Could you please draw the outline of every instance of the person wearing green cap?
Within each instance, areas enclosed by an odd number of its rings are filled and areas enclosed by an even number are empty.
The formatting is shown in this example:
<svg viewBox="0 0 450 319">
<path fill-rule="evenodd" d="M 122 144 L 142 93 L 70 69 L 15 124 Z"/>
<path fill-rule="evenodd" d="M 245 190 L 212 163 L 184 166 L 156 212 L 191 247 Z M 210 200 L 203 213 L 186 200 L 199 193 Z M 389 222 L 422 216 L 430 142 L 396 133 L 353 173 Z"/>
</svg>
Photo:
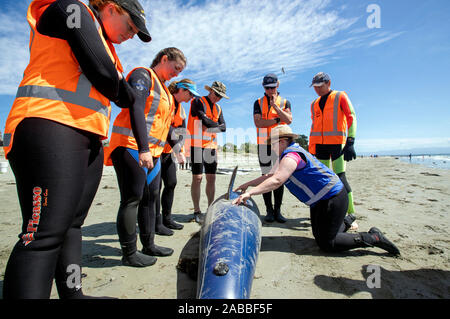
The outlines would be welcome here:
<svg viewBox="0 0 450 319">
<path fill-rule="evenodd" d="M 352 190 L 348 182 L 345 174 L 346 166 L 345 162 L 356 158 L 356 154 L 354 148 L 354 143 L 356 132 L 356 115 L 352 104 L 347 94 L 342 91 L 331 90 L 331 80 L 329 75 L 323 72 L 320 72 L 314 76 L 311 85 L 319 97 L 311 103 L 311 113 L 312 123 L 309 141 L 309 152 L 317 157 L 317 158 L 328 167 L 332 167 L 333 171 L 338 175 L 346 188 L 349 200 L 348 211 L 345 222 L 352 231 L 358 229 L 358 225 L 355 221 L 353 195 Z"/>
</svg>

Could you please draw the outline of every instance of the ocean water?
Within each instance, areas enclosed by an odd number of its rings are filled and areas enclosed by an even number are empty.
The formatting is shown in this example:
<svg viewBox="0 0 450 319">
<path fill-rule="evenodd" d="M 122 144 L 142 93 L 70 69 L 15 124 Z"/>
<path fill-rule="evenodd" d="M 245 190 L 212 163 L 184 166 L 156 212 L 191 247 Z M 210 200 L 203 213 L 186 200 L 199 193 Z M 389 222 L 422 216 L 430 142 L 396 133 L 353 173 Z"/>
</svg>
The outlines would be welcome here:
<svg viewBox="0 0 450 319">
<path fill-rule="evenodd" d="M 399 157 L 400 160 L 404 162 L 424 165 L 424 166 L 433 168 L 450 169 L 450 155 L 420 155 L 418 156 L 412 156 L 411 159 L 407 156 L 403 157 Z"/>
</svg>

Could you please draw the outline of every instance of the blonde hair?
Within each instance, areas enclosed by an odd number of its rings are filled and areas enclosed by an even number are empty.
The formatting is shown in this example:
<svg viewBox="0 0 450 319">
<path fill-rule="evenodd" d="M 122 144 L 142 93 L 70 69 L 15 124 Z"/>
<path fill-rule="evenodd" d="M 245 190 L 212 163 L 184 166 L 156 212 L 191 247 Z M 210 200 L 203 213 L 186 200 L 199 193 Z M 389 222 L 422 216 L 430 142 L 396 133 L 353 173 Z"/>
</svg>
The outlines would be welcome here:
<svg viewBox="0 0 450 319">
<path fill-rule="evenodd" d="M 128 12 L 120 6 L 115 2 L 111 0 L 89 0 L 89 5 L 91 6 L 98 11 L 101 11 L 104 7 L 110 3 L 113 4 L 116 10 L 119 14 L 124 14 Z"/>
<path fill-rule="evenodd" d="M 180 83 L 185 83 L 194 84 L 196 83 L 191 80 L 186 78 L 179 81 L 175 81 L 171 82 L 168 88 L 169 92 L 172 94 L 176 94 L 179 90 L 181 88 L 177 88 L 177 84 Z"/>
<path fill-rule="evenodd" d="M 157 65 L 161 62 L 162 57 L 165 55 L 167 56 L 169 61 L 175 61 L 179 60 L 183 62 L 186 67 L 187 61 L 187 60 L 183 53 L 180 49 L 174 47 L 170 47 L 162 50 L 157 54 L 153 61 L 151 65 L 151 69 Z"/>
</svg>

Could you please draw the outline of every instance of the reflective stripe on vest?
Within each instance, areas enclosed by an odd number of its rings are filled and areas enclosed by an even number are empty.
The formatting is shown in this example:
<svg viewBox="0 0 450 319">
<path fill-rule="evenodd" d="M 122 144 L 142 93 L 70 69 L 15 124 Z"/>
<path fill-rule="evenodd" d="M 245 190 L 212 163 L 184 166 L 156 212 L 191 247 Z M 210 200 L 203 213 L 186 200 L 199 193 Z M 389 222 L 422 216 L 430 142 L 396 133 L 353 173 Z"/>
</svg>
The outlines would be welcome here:
<svg viewBox="0 0 450 319">
<path fill-rule="evenodd" d="M 15 99 L 5 126 L 5 155 L 7 156 L 14 142 L 15 129 L 24 118 L 31 117 L 42 118 L 99 135 L 103 139 L 107 138 L 110 116 L 110 101 L 95 88 L 82 71 L 67 41 L 61 39 L 49 37 L 36 32 L 36 22 L 40 20 L 41 14 L 56 0 L 42 0 L 40 1 L 32 1 L 28 8 L 27 18 L 30 28 L 29 46 L 30 56 L 30 61 L 23 74 L 23 78 L 18 88 Z M 103 37 L 103 32 L 98 21 L 91 9 L 84 3 L 80 1 L 80 6 L 84 6 L 95 24 L 102 44 L 118 71 L 122 73 L 123 70 L 113 45 Z"/>
<path fill-rule="evenodd" d="M 39 98 L 60 101 L 73 104 L 87 108 L 100 113 L 107 117 L 109 116 L 108 106 L 102 104 L 97 100 L 89 97 L 92 86 L 92 84 L 82 72 L 79 78 L 75 92 L 58 88 L 33 85 L 26 85 L 18 88 L 16 98 L 26 97 L 31 98 Z"/>
<path fill-rule="evenodd" d="M 257 100 L 259 104 L 261 111 L 261 115 L 264 120 L 277 118 L 279 117 L 277 113 L 275 114 L 272 112 L 273 108 L 269 105 L 266 97 L 265 96 Z M 257 143 L 261 145 L 261 144 L 265 144 L 267 139 L 270 135 L 271 129 L 276 126 L 282 124 L 287 124 L 284 122 L 280 122 L 269 127 L 261 128 L 256 127 L 257 133 Z M 279 106 L 283 111 L 285 108 L 288 101 L 280 96 L 277 97 L 277 103 L 279 100 Z"/>
<path fill-rule="evenodd" d="M 325 177 L 329 180 L 327 184 L 318 191 L 314 192 L 306 184 L 302 182 L 294 176 L 295 172 L 287 179 L 290 181 L 304 192 L 310 199 L 304 202 L 309 206 L 310 206 L 320 200 L 332 190 L 338 184 L 342 184 L 338 176 L 331 171 L 324 165 L 315 158 L 309 153 L 303 150 L 298 144 L 294 144 L 286 149 L 283 153 L 281 157 L 283 157 L 286 153 L 293 152 L 301 153 L 305 156 L 307 160 L 307 164 L 311 165 L 312 168 L 316 170 Z"/>
<path fill-rule="evenodd" d="M 174 101 L 173 97 L 165 86 L 163 82 L 160 82 L 156 73 L 151 68 L 140 67 L 132 70 L 126 78 L 128 82 L 131 75 L 138 69 L 142 69 L 147 72 L 151 80 L 149 91 L 150 93 L 145 102 L 145 107 L 144 111 L 145 117 L 146 134 L 145 138 L 148 143 L 149 149 L 153 157 L 159 157 L 167 144 L 167 137 L 173 116 L 174 108 Z M 110 154 L 118 147 L 124 147 L 137 150 L 138 146 L 132 129 L 129 109 L 123 109 L 116 118 L 113 125 L 109 146 L 105 148 L 105 165 L 112 165 Z"/>
<path fill-rule="evenodd" d="M 313 129 L 315 125 L 316 117 L 317 116 L 313 116 L 313 117 L 310 136 L 345 136 L 347 132 L 338 131 L 338 121 L 339 103 L 341 92 L 337 92 L 334 99 L 333 110 L 333 131 L 323 132 L 313 132 Z M 314 106 L 316 102 L 317 101 L 314 101 L 311 106 L 311 111 L 313 115 L 314 113 Z"/>
<path fill-rule="evenodd" d="M 196 117 L 192 117 L 189 113 L 188 126 L 188 134 L 190 134 L 189 139 L 190 146 L 196 147 L 209 148 L 217 148 L 217 133 L 210 133 L 203 130 L 202 121 Z M 220 116 L 221 110 L 220 106 L 217 104 L 213 104 L 213 110 L 210 110 L 209 105 L 205 97 L 201 97 L 199 100 L 202 104 L 204 112 L 208 118 L 216 122 L 217 122 Z M 199 145 L 200 143 L 201 140 L 201 145 Z"/>
<path fill-rule="evenodd" d="M 126 136 L 128 136 L 134 138 L 134 136 L 132 130 L 133 129 L 125 128 L 126 127 L 113 126 L 112 131 L 114 133 L 120 134 Z M 163 141 L 152 136 L 148 135 L 148 139 L 149 143 L 163 147 L 166 145 L 166 141 Z"/>
</svg>

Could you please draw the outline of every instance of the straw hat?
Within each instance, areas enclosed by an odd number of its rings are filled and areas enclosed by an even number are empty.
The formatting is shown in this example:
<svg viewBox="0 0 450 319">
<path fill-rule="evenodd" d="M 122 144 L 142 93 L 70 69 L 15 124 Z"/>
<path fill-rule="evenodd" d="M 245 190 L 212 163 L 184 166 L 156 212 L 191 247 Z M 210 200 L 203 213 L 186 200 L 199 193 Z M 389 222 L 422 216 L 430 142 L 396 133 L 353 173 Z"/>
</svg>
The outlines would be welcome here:
<svg viewBox="0 0 450 319">
<path fill-rule="evenodd" d="M 275 140 L 283 138 L 291 138 L 295 139 L 298 138 L 298 135 L 293 133 L 291 129 L 288 125 L 282 124 L 272 128 L 270 136 L 267 140 L 266 144 L 271 144 L 272 140 Z"/>
<path fill-rule="evenodd" d="M 212 90 L 216 93 L 224 98 L 229 99 L 229 98 L 226 94 L 226 87 L 222 82 L 218 81 L 214 81 L 211 86 L 212 87 L 205 85 L 205 89 L 210 92 Z"/>
</svg>

